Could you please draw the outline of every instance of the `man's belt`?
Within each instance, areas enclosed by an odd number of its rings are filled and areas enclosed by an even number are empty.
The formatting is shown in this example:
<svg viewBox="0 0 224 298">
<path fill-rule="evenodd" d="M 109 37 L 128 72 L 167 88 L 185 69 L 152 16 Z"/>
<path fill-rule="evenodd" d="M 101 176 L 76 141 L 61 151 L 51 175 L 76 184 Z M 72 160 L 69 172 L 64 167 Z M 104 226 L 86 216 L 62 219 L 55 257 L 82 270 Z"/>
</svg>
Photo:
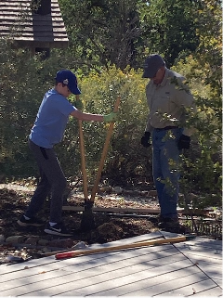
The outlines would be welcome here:
<svg viewBox="0 0 224 298">
<path fill-rule="evenodd" d="M 174 129 L 178 128 L 178 126 L 167 126 L 163 128 L 153 128 L 157 131 L 160 131 Z"/>
</svg>

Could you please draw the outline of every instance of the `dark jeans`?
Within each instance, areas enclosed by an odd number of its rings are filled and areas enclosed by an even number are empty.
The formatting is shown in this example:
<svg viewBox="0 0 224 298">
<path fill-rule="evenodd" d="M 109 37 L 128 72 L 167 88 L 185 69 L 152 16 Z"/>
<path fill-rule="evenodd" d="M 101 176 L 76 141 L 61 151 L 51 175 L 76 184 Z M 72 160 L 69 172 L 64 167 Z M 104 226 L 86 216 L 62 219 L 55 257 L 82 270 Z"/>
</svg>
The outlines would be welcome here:
<svg viewBox="0 0 224 298">
<path fill-rule="evenodd" d="M 63 202 L 63 194 L 65 190 L 66 186 L 66 179 L 60 165 L 56 155 L 53 149 L 46 149 L 38 146 L 29 139 L 29 146 L 34 155 L 38 165 L 41 179 L 35 191 L 27 210 L 25 215 L 29 217 L 34 217 L 38 211 L 40 211 L 46 198 L 49 193 L 51 193 L 50 218 L 50 221 L 57 223 L 61 221 L 62 208 Z"/>
<path fill-rule="evenodd" d="M 179 190 L 180 166 L 180 151 L 178 148 L 177 143 L 182 133 L 182 128 L 177 128 L 169 130 L 153 130 L 152 139 L 153 159 L 152 157 L 153 174 L 153 178 L 156 188 L 159 202 L 161 210 L 161 216 L 164 217 L 177 218 L 177 206 Z"/>
</svg>

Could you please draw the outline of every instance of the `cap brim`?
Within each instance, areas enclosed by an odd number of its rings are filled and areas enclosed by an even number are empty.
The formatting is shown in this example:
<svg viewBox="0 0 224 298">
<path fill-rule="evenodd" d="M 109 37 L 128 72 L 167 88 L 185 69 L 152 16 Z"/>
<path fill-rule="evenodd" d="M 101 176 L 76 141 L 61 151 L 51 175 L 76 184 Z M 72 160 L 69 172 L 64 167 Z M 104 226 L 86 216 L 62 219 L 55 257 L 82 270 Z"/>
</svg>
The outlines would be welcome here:
<svg viewBox="0 0 224 298">
<path fill-rule="evenodd" d="M 77 95 L 81 94 L 81 92 L 77 86 L 75 86 L 73 87 L 68 89 L 74 94 Z"/>
<path fill-rule="evenodd" d="M 142 78 L 152 78 L 156 75 L 153 73 L 149 71 L 151 70 L 146 69 L 145 69 L 143 73 Z"/>
</svg>

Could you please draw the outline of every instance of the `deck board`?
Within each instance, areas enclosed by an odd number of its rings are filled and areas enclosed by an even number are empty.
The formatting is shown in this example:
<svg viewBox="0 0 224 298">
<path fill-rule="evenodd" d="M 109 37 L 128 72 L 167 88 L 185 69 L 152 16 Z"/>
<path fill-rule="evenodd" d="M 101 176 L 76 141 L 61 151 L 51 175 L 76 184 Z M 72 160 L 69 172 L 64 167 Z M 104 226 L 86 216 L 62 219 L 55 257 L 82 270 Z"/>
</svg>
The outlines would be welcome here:
<svg viewBox="0 0 224 298">
<path fill-rule="evenodd" d="M 163 258 L 163 262 L 168 261 L 169 255 L 177 254 L 176 250 L 172 247 L 169 249 L 158 251 L 156 255 L 152 254 L 149 248 L 147 254 L 147 248 L 142 248 L 145 252 L 141 254 L 137 257 L 133 252 L 126 253 L 125 257 L 121 253 L 116 253 L 112 256 L 106 256 L 100 259 L 86 259 L 86 261 L 82 258 L 70 259 L 65 262 L 61 261 L 55 266 L 57 264 L 50 264 L 47 266 L 39 268 L 32 268 L 21 272 L 11 273 L 14 275 L 10 277 L 10 274 L 5 275 L 4 281 L 10 280 L 14 279 L 14 286 L 20 286 L 28 284 L 34 282 L 45 280 L 51 278 L 52 272 L 58 272 L 53 276 L 66 276 L 72 273 L 82 273 L 83 275 L 85 270 L 85 277 L 90 277 L 95 275 L 96 270 L 104 273 L 119 269 L 126 268 L 130 266 L 138 265 L 142 269 L 145 265 L 148 269 L 149 266 L 151 267 L 155 266 L 155 262 L 159 259 Z M 1 287 L 2 291 L 11 288 L 10 284 L 4 283 Z M 107 261 L 108 257 L 110 258 L 110 262 Z M 73 280 L 76 280 L 75 276 Z M 150 259 L 151 261 L 149 265 L 149 263 Z"/>
<path fill-rule="evenodd" d="M 81 289 L 87 286 L 90 287 L 96 284 L 102 284 L 102 282 L 112 280 L 114 287 L 114 281 L 119 282 L 121 278 L 126 278 L 132 274 L 140 275 L 141 280 L 143 272 L 147 270 L 151 271 L 151 269 L 159 265 L 159 263 L 165 264 L 170 263 L 170 255 L 160 260 L 154 260 L 150 262 L 131 266 L 130 267 L 126 261 L 125 267 L 120 268 L 114 271 L 110 263 L 102 268 L 102 266 L 94 267 L 94 271 L 93 269 L 90 276 L 89 269 L 79 272 L 66 274 L 66 271 L 64 271 L 64 277 L 62 282 L 61 277 L 50 280 L 46 280 L 36 283 L 30 283 L 28 287 L 29 289 L 28 294 L 23 297 L 30 297 L 31 293 L 37 291 L 43 296 L 55 294 L 62 292 L 66 289 L 77 290 Z M 13 290 L 13 294 L 22 295 L 20 294 L 25 293 L 27 286 L 23 286 Z M 178 261 L 184 261 L 189 263 L 189 261 L 185 261 L 182 256 L 178 255 L 172 259 Z M 9 295 L 12 291 L 7 291 L 3 294 Z"/>
<path fill-rule="evenodd" d="M 202 290 L 201 291 L 191 295 L 189 296 L 199 297 L 199 296 L 204 297 L 218 297 L 222 296 L 223 298 L 223 293 L 222 289 L 218 288 L 220 287 L 215 287 L 213 288 L 208 289 L 210 290 L 206 290 L 206 288 L 202 288 L 204 289 Z"/>
<path fill-rule="evenodd" d="M 0 297 L 13 296 L 132 296 L 189 296 L 193 295 L 202 296 L 215 296 L 217 297 L 222 295 L 222 241 L 199 237 L 196 238 L 185 242 L 155 246 L 147 246 L 139 248 L 85 255 L 74 258 L 57 260 L 52 256 L 23 263 L 11 265 L 0 265 Z M 101 247 L 111 247 L 118 245 L 131 243 L 164 237 L 167 238 L 181 236 L 179 235 L 159 231 L 157 232 L 103 244 L 104 245 L 96 244 L 89 246 L 90 250 Z"/>
</svg>

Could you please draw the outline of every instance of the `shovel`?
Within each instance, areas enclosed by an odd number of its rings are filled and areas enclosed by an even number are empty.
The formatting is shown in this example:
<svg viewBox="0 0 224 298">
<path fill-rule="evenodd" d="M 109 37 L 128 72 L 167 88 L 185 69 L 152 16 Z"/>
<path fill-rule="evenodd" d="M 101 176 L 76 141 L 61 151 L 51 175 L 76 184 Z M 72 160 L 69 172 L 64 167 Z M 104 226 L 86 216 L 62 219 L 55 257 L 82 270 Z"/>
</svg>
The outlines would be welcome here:
<svg viewBox="0 0 224 298">
<path fill-rule="evenodd" d="M 93 214 L 89 213 L 88 211 L 90 207 L 89 206 L 88 192 L 87 181 L 86 165 L 85 154 L 85 150 L 83 133 L 82 124 L 82 120 L 79 120 L 79 138 L 80 148 L 81 160 L 81 164 L 83 183 L 83 189 L 85 205 L 85 209 L 83 215 L 83 217 L 86 212 L 88 214 L 89 226 L 94 229 L 95 223 Z M 76 95 L 76 100 L 79 100 L 79 95 Z M 82 225 L 82 221 L 81 224 L 81 229 L 84 229 Z"/>
<path fill-rule="evenodd" d="M 83 231 L 87 231 L 95 227 L 95 223 L 93 214 L 92 209 L 94 203 L 95 197 L 103 168 L 109 145 L 113 130 L 114 124 L 115 123 L 111 122 L 107 133 L 106 139 L 101 157 L 101 158 L 96 178 L 91 194 L 91 198 L 86 200 L 85 201 L 85 209 L 83 213 L 81 224 L 81 228 Z M 120 102 L 120 96 L 118 96 L 117 100 L 116 100 L 114 108 L 114 112 L 117 112 Z"/>
</svg>

